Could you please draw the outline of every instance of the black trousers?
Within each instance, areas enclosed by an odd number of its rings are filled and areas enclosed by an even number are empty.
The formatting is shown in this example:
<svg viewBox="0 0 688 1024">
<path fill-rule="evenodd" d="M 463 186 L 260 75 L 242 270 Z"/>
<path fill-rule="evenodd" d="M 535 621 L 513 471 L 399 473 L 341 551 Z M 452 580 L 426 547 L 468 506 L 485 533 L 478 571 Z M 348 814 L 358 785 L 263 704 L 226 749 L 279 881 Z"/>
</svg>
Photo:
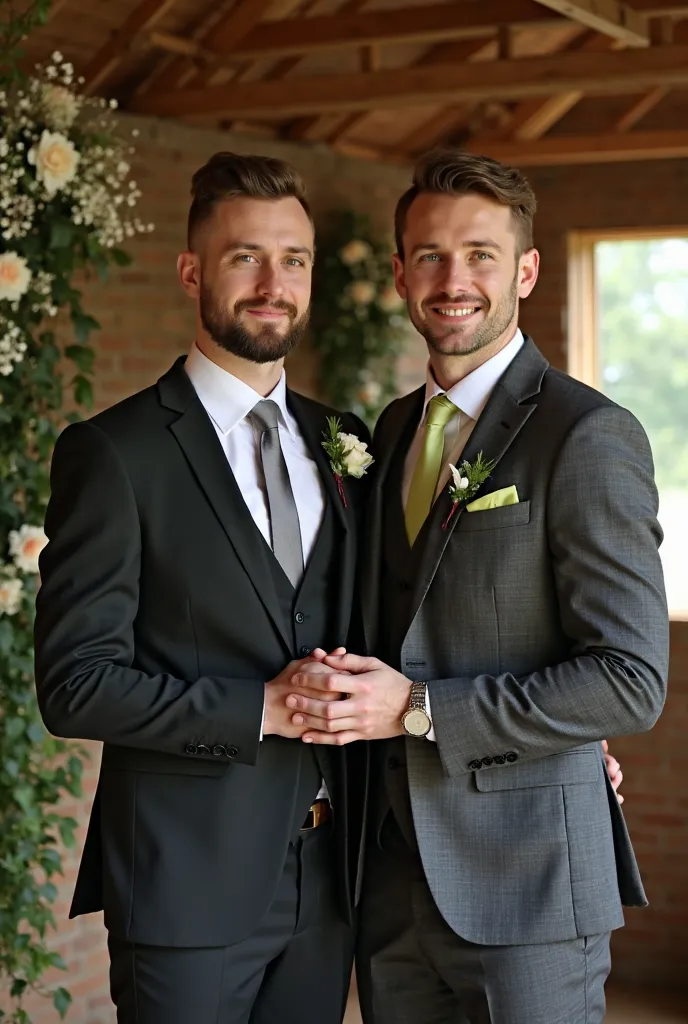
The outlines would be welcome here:
<svg viewBox="0 0 688 1024">
<path fill-rule="evenodd" d="M 344 1014 L 353 958 L 353 933 L 339 916 L 335 898 L 335 851 L 329 823 L 299 837 L 290 847 L 276 896 L 263 920 L 250 936 L 230 947 L 185 949 L 135 944 L 109 934 L 111 996 L 116 1006 L 118 1024 L 340 1024 Z"/>
<path fill-rule="evenodd" d="M 358 987 L 364 1024 L 602 1024 L 605 1010 L 604 984 L 610 968 L 609 935 L 604 934 L 539 945 L 503 946 L 476 945 L 456 935 L 442 918 L 426 882 L 417 847 L 402 832 L 392 811 L 387 814 L 381 831 L 381 846 L 370 843 L 360 908 L 356 963 Z"/>
</svg>

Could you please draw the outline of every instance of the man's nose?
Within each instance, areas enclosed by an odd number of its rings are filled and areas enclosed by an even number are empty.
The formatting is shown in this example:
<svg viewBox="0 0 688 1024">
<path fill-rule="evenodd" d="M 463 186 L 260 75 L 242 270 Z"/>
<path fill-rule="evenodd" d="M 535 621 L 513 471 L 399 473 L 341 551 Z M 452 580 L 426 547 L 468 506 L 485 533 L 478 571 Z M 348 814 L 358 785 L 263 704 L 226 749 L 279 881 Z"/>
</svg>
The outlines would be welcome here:
<svg viewBox="0 0 688 1024">
<path fill-rule="evenodd" d="M 267 263 L 263 268 L 258 284 L 258 290 L 261 295 L 268 297 L 281 297 L 284 292 L 284 287 L 281 272 L 281 268 Z"/>
<path fill-rule="evenodd" d="M 474 290 L 471 269 L 463 259 L 445 261 L 441 278 L 441 283 L 447 295 L 451 296 L 460 293 Z"/>
</svg>

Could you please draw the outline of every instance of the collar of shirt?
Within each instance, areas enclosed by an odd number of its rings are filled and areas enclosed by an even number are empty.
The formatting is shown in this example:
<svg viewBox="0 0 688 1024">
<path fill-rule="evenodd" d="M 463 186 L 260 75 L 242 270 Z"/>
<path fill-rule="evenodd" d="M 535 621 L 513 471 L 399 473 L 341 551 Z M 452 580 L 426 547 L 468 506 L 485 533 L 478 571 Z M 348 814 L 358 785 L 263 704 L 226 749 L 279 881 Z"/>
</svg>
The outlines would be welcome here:
<svg viewBox="0 0 688 1024">
<path fill-rule="evenodd" d="M 222 434 L 229 434 L 251 411 L 255 405 L 265 397 L 275 402 L 279 408 L 281 421 L 292 436 L 297 436 L 297 426 L 293 416 L 288 408 L 286 398 L 286 377 L 284 369 L 276 386 L 268 396 L 262 396 L 248 385 L 206 357 L 194 342 L 185 363 L 185 370 L 202 404 Z"/>
<path fill-rule="evenodd" d="M 474 420 L 478 419 L 499 379 L 525 343 L 522 333 L 518 328 L 513 339 L 500 351 L 461 380 L 446 392 L 436 383 L 429 363 L 427 370 L 426 389 L 421 424 L 425 421 L 428 404 L 433 397 L 445 394 L 464 415 Z"/>
</svg>

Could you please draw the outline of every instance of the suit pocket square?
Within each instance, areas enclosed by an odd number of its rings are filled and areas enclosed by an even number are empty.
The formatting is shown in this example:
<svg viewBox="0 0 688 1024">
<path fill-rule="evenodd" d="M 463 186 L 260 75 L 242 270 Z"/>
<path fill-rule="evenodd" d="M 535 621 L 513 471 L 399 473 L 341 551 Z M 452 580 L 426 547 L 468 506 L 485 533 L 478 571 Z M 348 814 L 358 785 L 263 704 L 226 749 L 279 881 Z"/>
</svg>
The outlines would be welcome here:
<svg viewBox="0 0 688 1024">
<path fill-rule="evenodd" d="M 515 485 L 511 485 L 480 497 L 466 505 L 465 512 L 471 512 L 488 510 L 510 505 L 514 505 L 519 503 L 518 493 Z"/>
</svg>

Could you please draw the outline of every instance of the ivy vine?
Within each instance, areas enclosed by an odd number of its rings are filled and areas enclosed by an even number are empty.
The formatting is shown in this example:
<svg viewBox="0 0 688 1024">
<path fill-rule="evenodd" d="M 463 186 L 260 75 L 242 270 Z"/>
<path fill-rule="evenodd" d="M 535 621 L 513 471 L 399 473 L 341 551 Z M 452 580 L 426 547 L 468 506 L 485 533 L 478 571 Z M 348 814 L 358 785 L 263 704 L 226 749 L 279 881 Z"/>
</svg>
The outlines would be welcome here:
<svg viewBox="0 0 688 1024">
<path fill-rule="evenodd" d="M 392 244 L 376 235 L 368 217 L 352 210 L 341 210 L 336 212 L 318 235 L 314 278 L 312 316 L 312 344 L 320 356 L 319 373 L 320 393 L 336 407 L 353 411 L 372 426 L 385 405 L 397 395 L 396 366 L 409 332 L 403 304 L 395 289 L 391 259 Z"/>
<path fill-rule="evenodd" d="M 82 797 L 83 750 L 47 734 L 37 707 L 33 675 L 33 627 L 39 553 L 46 540 L 42 526 L 49 493 L 49 461 L 66 405 L 91 408 L 94 353 L 88 337 L 100 325 L 85 311 L 74 279 L 78 273 L 106 279 L 111 265 L 126 265 L 130 260 L 116 243 L 149 227 L 126 219 L 123 212 L 137 202 L 139 192 L 129 180 L 128 147 L 115 138 L 107 101 L 79 97 L 72 66 L 56 53 L 48 66 L 27 79 L 18 71 L 21 42 L 47 15 L 50 0 L 30 0 L 21 4 L 0 0 L 0 949 L 1 1020 L 8 1024 L 30 1024 L 24 998 L 33 990 L 49 997 L 62 1017 L 72 1001 L 66 987 L 49 988 L 43 981 L 46 970 L 66 967 L 60 955 L 48 948 L 48 933 L 56 926 L 52 908 L 58 892 L 55 881 L 62 872 L 61 849 L 73 847 L 76 821 L 60 811 L 64 796 Z M 61 312 L 70 318 L 75 339 L 66 341 L 49 324 Z M 75 370 L 65 378 L 63 368 L 71 362 Z"/>
</svg>

